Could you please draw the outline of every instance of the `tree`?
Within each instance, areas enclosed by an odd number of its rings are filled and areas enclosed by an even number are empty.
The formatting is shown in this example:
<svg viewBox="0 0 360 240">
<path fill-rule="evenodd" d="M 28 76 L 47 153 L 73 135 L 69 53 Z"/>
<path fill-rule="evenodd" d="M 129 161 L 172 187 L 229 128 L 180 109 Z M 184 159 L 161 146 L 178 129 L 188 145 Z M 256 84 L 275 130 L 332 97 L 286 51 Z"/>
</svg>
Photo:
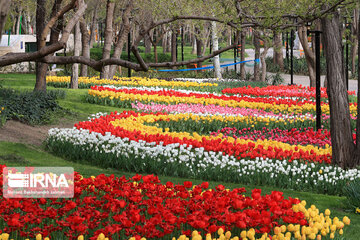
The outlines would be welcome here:
<svg viewBox="0 0 360 240">
<path fill-rule="evenodd" d="M 11 0 L 0 0 L 0 40 L 1 42 L 2 32 L 3 28 L 4 28 L 7 17 L 9 10 L 11 2 Z"/>
</svg>

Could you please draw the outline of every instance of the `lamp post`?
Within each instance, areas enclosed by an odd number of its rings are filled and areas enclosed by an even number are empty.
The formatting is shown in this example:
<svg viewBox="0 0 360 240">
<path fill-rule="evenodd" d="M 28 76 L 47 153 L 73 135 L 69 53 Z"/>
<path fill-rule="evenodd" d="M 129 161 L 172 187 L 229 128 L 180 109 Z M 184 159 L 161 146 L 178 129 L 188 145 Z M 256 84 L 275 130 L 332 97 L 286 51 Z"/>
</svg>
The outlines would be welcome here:
<svg viewBox="0 0 360 240">
<path fill-rule="evenodd" d="M 316 61 L 315 65 L 316 73 L 316 128 L 317 130 L 321 129 L 321 103 L 320 80 L 321 69 L 320 68 L 320 35 L 322 32 L 318 30 L 308 30 L 308 33 L 314 33 L 315 35 L 315 53 Z"/>
<path fill-rule="evenodd" d="M 183 62 L 184 60 L 184 29 L 185 28 L 181 27 L 181 56 Z"/>
<path fill-rule="evenodd" d="M 289 34 L 290 33 L 286 32 L 286 58 L 287 62 L 286 67 L 288 70 L 289 62 Z"/>
<path fill-rule="evenodd" d="M 235 66 L 234 64 L 235 71 L 235 75 L 237 71 L 237 63 L 236 65 L 237 59 L 236 60 L 237 54 L 236 56 L 237 48 L 237 44 L 235 44 L 236 38 L 236 32 L 234 32 L 234 45 L 235 43 L 234 52 L 234 60 Z"/>
</svg>

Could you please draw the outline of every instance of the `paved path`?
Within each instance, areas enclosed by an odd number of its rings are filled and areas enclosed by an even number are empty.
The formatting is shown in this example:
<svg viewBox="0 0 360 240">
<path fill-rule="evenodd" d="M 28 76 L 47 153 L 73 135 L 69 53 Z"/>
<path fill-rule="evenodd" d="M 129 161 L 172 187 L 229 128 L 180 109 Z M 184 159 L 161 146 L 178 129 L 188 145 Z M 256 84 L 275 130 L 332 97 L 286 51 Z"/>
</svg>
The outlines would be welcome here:
<svg viewBox="0 0 360 240">
<path fill-rule="evenodd" d="M 310 81 L 308 76 L 300 75 L 295 75 L 293 76 L 294 82 L 293 80 L 294 84 L 306 86 L 310 86 Z M 357 92 L 357 80 L 349 80 L 349 90 Z M 254 49 L 246 49 L 246 52 L 248 56 L 245 60 L 252 60 L 255 58 L 255 54 Z M 285 82 L 285 84 L 290 84 L 291 80 L 291 75 L 289 74 L 281 74 Z M 253 74 L 253 67 L 245 65 L 245 71 Z M 272 57 L 273 55 L 273 50 L 274 49 L 270 48 L 267 54 L 267 56 Z M 300 51 L 298 50 L 294 50 L 294 57 L 300 57 Z M 321 76 L 321 85 L 323 88 L 324 84 L 325 76 Z M 234 66 L 230 66 L 229 69 L 232 70 L 234 69 Z M 274 74 L 272 73 L 267 72 L 268 76 Z M 234 63 L 230 61 L 226 62 L 225 63 L 225 64 L 232 63 Z M 237 71 L 239 71 L 239 66 L 241 65 L 237 65 Z M 283 49 L 284 57 L 285 55 L 285 49 Z M 263 49 L 261 49 L 262 53 Z M 253 64 L 249 64 L 247 65 L 251 65 Z"/>
</svg>

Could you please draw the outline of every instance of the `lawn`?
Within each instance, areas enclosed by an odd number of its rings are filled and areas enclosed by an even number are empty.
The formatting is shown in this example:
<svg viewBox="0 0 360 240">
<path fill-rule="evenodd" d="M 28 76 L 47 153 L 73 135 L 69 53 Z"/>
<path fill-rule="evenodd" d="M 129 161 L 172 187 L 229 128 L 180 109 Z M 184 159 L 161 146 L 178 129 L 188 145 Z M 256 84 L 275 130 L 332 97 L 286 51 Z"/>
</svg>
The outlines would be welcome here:
<svg viewBox="0 0 360 240">
<path fill-rule="evenodd" d="M 45 151 L 43 147 L 9 142 L 0 142 L 0 164 L 6 164 L 10 166 L 21 166 L 25 165 L 38 166 L 47 166 L 51 163 L 51 166 L 70 166 L 81 173 L 86 177 L 98 175 L 102 173 L 108 175 L 113 174 L 116 176 L 124 176 L 129 177 L 135 175 L 135 173 L 129 172 L 125 172 L 114 169 L 103 169 L 99 167 L 92 166 L 87 162 L 75 162 L 55 156 Z M 360 227 L 360 216 L 347 209 L 345 197 L 324 195 L 320 194 L 306 192 L 302 192 L 266 186 L 259 186 L 236 184 L 225 182 L 210 182 L 210 187 L 214 187 L 221 184 L 231 189 L 241 187 L 245 187 L 248 192 L 252 189 L 257 188 L 261 188 L 263 194 L 270 193 L 275 190 L 283 192 L 286 197 L 294 197 L 307 201 L 308 205 L 315 204 L 321 212 L 328 208 L 331 210 L 331 215 L 341 218 L 346 215 L 350 217 L 351 221 L 351 225 L 344 230 L 344 239 L 358 239 L 358 234 Z M 64 118 L 73 121 L 85 120 L 91 114 L 99 112 L 123 111 L 116 107 L 112 107 L 92 104 L 83 102 L 83 95 L 88 91 L 85 89 L 74 90 L 70 89 L 65 89 L 66 93 L 65 99 L 59 100 L 59 104 L 64 108 L 70 110 L 71 114 L 64 116 Z M 26 74 L 0 74 L 0 84 L 4 87 L 10 87 L 20 90 L 32 90 L 35 82 L 35 76 Z M 185 181 L 191 181 L 195 184 L 199 184 L 203 181 L 200 179 L 188 179 L 163 176 L 158 176 L 162 182 L 171 181 L 175 183 L 182 183 Z M 48 87 L 49 91 L 54 88 Z"/>
</svg>

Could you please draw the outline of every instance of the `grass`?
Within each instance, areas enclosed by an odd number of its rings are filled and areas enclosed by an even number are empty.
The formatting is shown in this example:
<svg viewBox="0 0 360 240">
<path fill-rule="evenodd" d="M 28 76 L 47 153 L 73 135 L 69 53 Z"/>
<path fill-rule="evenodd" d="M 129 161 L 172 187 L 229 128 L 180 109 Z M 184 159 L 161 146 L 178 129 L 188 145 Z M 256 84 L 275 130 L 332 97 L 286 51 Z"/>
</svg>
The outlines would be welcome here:
<svg viewBox="0 0 360 240">
<path fill-rule="evenodd" d="M 79 171 L 86 177 L 97 175 L 103 173 L 107 175 L 113 174 L 116 176 L 122 176 L 131 177 L 136 173 L 120 171 L 116 169 L 103 169 L 98 167 L 92 166 L 88 163 L 76 163 L 53 155 L 45 151 L 43 147 L 0 141 L 0 164 L 6 164 L 10 166 L 24 166 L 24 164 L 34 166 L 66 166 L 73 167 L 75 171 Z M 314 204 L 323 212 L 327 207 L 332 212 L 331 216 L 336 216 L 340 218 L 346 215 L 350 217 L 351 221 L 351 225 L 347 227 L 344 232 L 344 239 L 354 240 L 358 238 L 358 234 L 360 227 L 360 215 L 356 215 L 353 211 L 348 209 L 345 197 L 324 195 L 306 192 L 300 192 L 286 189 L 282 189 L 266 186 L 243 185 L 224 182 L 210 182 L 210 187 L 214 187 L 221 184 L 230 189 L 242 187 L 245 187 L 249 195 L 251 189 L 258 188 L 262 189 L 263 194 L 271 193 L 271 191 L 282 191 L 285 197 L 292 197 L 307 201 L 307 206 Z M 66 99 L 59 100 L 59 104 L 63 107 L 68 109 L 73 113 L 65 117 L 74 121 L 85 120 L 91 113 L 101 112 L 122 111 L 122 109 L 98 105 L 89 104 L 82 102 L 82 96 L 88 91 L 85 89 L 77 90 L 65 89 L 66 93 Z M 30 74 L 0 74 L 0 84 L 4 87 L 11 87 L 21 90 L 32 90 L 35 83 L 35 76 Z M 196 184 L 203 182 L 199 179 L 192 179 L 178 178 L 163 176 L 158 176 L 162 182 L 171 181 L 175 183 L 182 183 L 189 180 Z M 50 87 L 47 89 L 55 89 Z"/>
</svg>

